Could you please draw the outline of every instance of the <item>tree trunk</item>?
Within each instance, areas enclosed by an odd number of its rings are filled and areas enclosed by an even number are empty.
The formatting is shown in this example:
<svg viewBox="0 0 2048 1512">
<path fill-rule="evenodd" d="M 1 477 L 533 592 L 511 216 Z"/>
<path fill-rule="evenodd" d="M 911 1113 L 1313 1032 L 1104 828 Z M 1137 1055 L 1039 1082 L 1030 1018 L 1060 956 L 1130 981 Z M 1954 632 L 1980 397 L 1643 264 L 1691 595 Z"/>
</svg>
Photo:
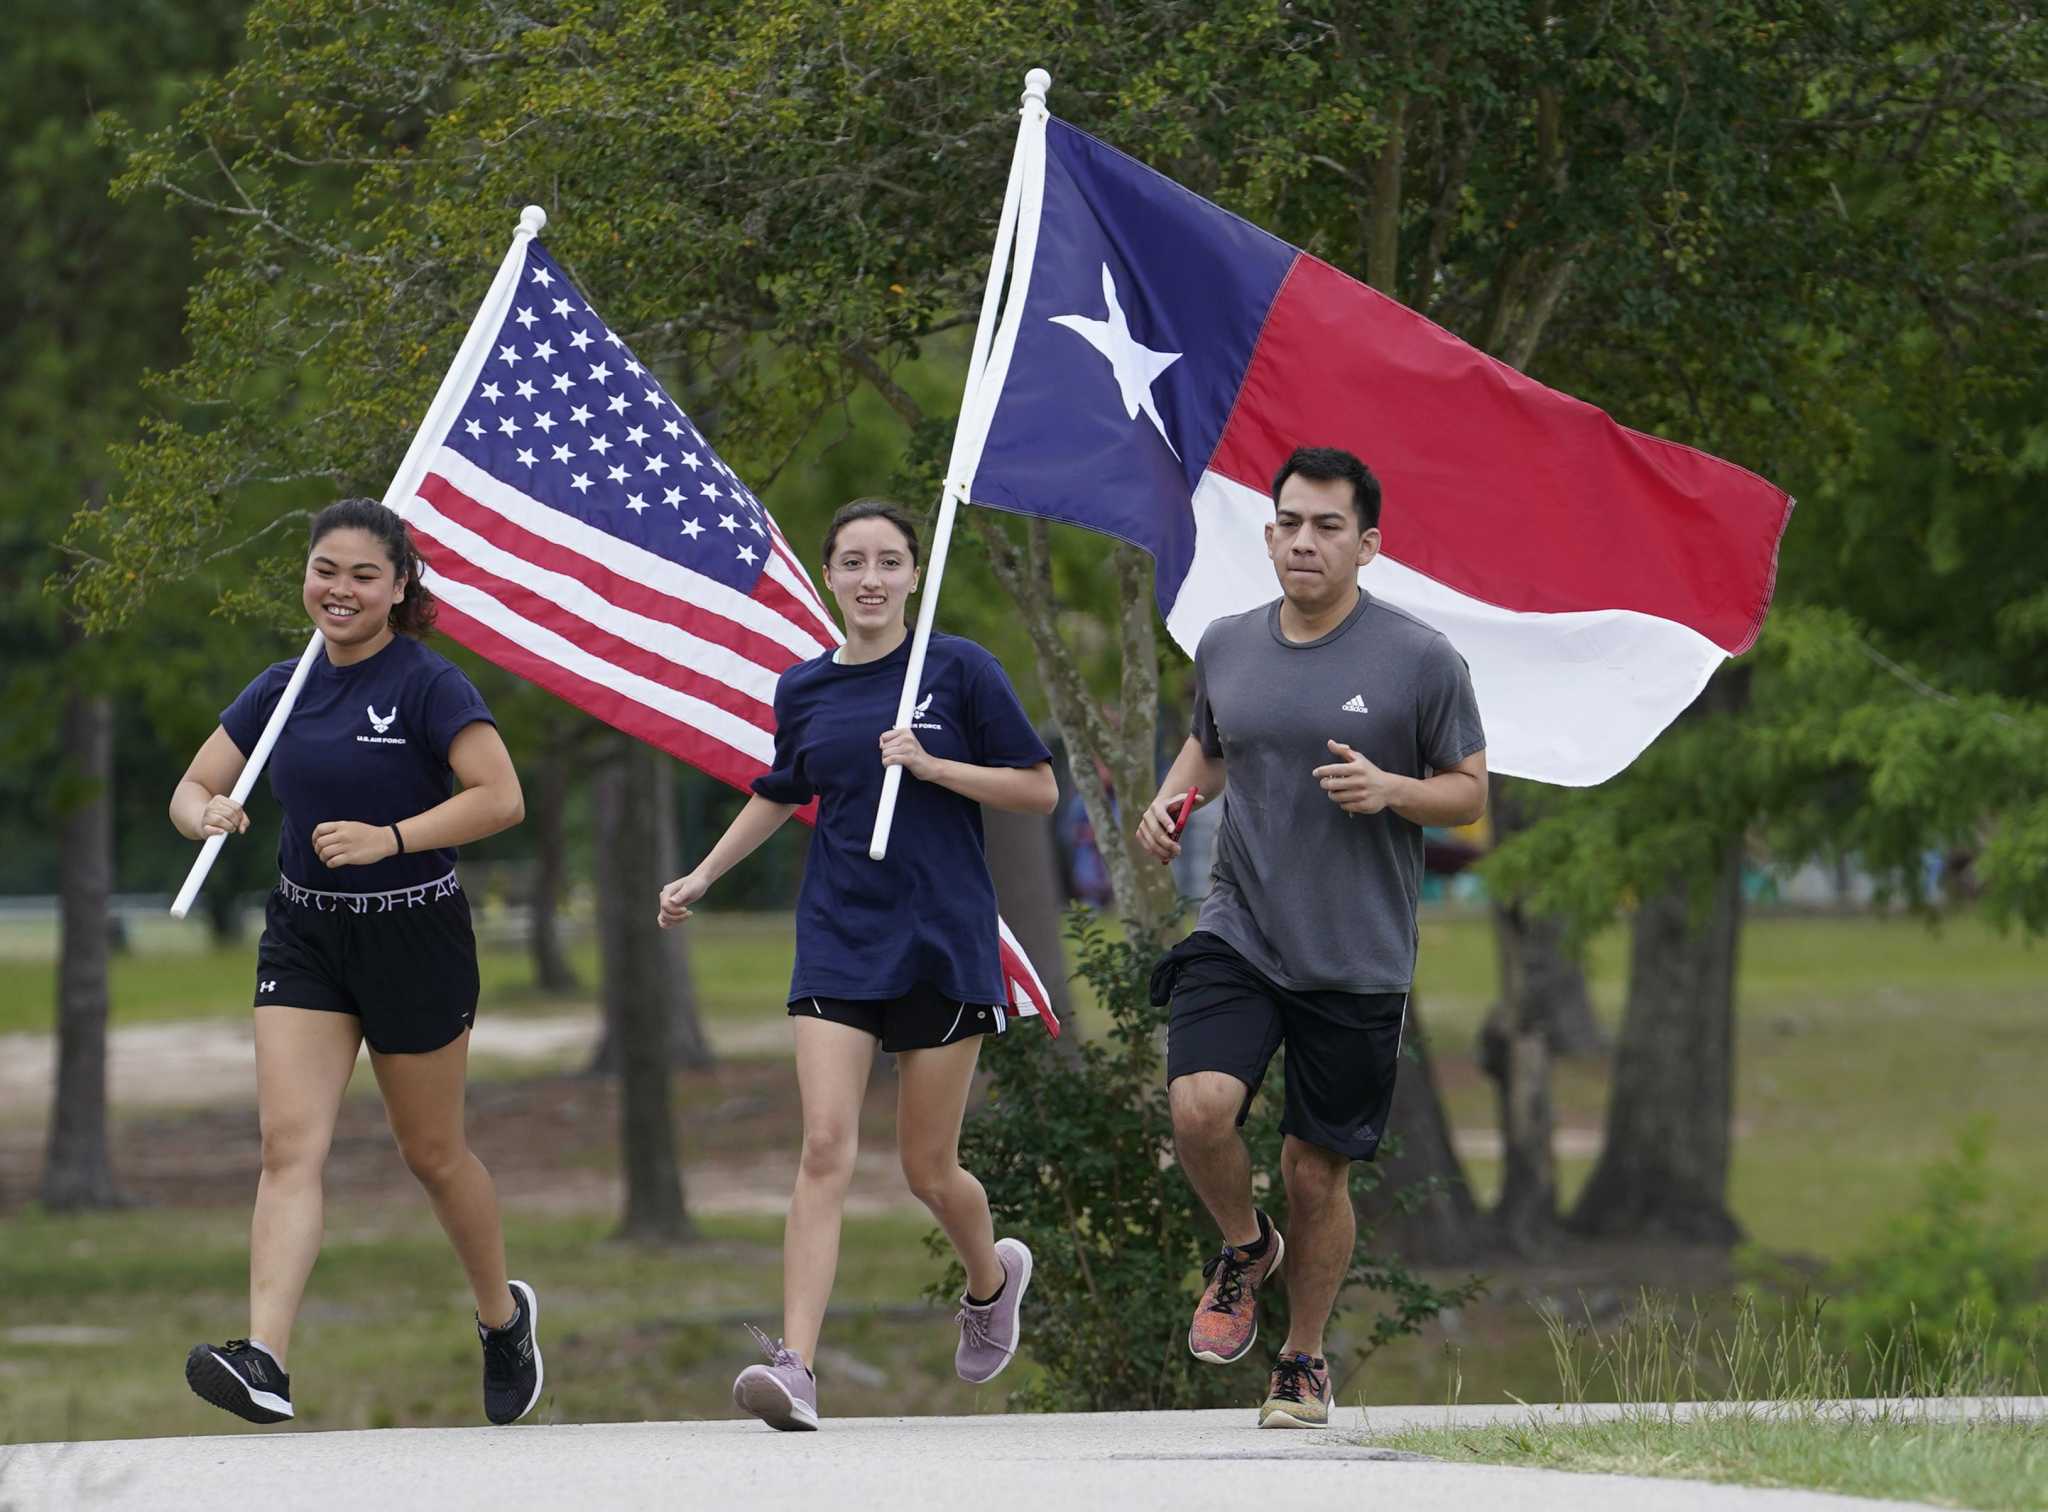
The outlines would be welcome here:
<svg viewBox="0 0 2048 1512">
<path fill-rule="evenodd" d="M 1071 1001 L 1062 943 L 1063 899 L 1050 821 L 1042 815 L 983 809 L 989 869 L 995 884 L 999 909 L 1045 984 L 1055 1015 L 1063 1025 L 1071 1020 Z"/>
<path fill-rule="evenodd" d="M 651 988 L 667 1019 L 666 1051 L 670 1068 L 706 1070 L 716 1062 L 699 1013 L 691 965 L 689 929 L 659 930 L 651 921 L 652 902 L 661 886 L 680 873 L 675 795 L 670 767 L 660 754 L 636 745 L 633 760 L 651 760 L 634 808 L 648 844 L 644 859 L 626 860 L 599 823 L 599 877 L 616 870 L 613 895 L 629 897 L 626 912 L 629 922 L 636 908 L 649 915 L 650 941 L 642 943 L 658 957 Z M 602 1034 L 588 1071 L 592 1074 L 612 1075 L 621 1069 L 621 1045 L 630 1044 L 615 1010 L 617 1001 L 609 992 L 601 994 L 605 1012 Z M 600 887 L 600 908 L 607 895 Z"/>
<path fill-rule="evenodd" d="M 581 986 L 561 944 L 558 913 L 567 878 L 565 816 L 569 779 L 570 757 L 565 746 L 553 745 L 535 768 L 529 817 L 536 837 L 537 857 L 529 906 L 529 942 L 535 987 L 550 993 L 564 994 L 576 992 Z"/>
<path fill-rule="evenodd" d="M 1500 995 L 1479 1034 L 1477 1061 L 1495 1085 L 1503 1149 L 1503 1185 L 1493 1216 L 1501 1240 L 1515 1253 L 1527 1256 L 1546 1252 L 1555 1238 L 1558 1225 L 1551 1080 L 1553 1056 L 1578 1051 L 1590 1033 L 1597 1045 L 1599 1035 L 1583 970 L 1564 948 L 1564 930 L 1560 922 L 1530 913 L 1519 905 L 1496 903 L 1492 909 L 1499 963 Z M 1518 833 L 1529 822 L 1513 780 L 1494 775 L 1489 803 L 1497 842 Z"/>
<path fill-rule="evenodd" d="M 1589 1235 L 1670 1238 L 1730 1245 L 1743 1232 L 1726 1207 L 1732 1104 L 1735 972 L 1741 913 L 1740 839 L 1727 842 L 1706 920 L 1694 920 L 1690 890 L 1681 877 L 1644 901 L 1635 916 L 1627 1007 L 1616 1056 L 1603 1151 L 1570 1219 L 1572 1229 Z"/>
<path fill-rule="evenodd" d="M 1371 1229 L 1374 1247 L 1414 1264 L 1464 1264 L 1483 1248 L 1483 1224 L 1455 1149 L 1419 1015 L 1419 997 L 1411 992 L 1400 1068 L 1389 1124 L 1389 1137 L 1398 1140 L 1398 1150 L 1382 1154 L 1376 1163 L 1378 1186 L 1360 1204 L 1360 1221 Z"/>
<path fill-rule="evenodd" d="M 620 1080 L 620 1140 L 626 1201 L 620 1237 L 675 1241 L 693 1236 L 686 1211 L 671 1106 L 668 994 L 664 980 L 670 963 L 652 916 L 658 866 L 657 791 L 665 774 L 665 758 L 625 736 L 617 736 L 593 783 L 599 851 L 598 905 L 602 966 L 601 995 Z"/>
<path fill-rule="evenodd" d="M 109 924 L 113 874 L 112 794 L 113 712 L 111 698 L 74 689 L 66 697 L 62 714 L 62 740 L 67 770 L 59 786 L 60 953 L 56 1010 L 58 1049 L 53 1105 L 41 1194 L 43 1203 L 54 1211 L 109 1207 L 120 1204 L 110 1163 L 107 1133 L 107 1055 Z"/>
</svg>

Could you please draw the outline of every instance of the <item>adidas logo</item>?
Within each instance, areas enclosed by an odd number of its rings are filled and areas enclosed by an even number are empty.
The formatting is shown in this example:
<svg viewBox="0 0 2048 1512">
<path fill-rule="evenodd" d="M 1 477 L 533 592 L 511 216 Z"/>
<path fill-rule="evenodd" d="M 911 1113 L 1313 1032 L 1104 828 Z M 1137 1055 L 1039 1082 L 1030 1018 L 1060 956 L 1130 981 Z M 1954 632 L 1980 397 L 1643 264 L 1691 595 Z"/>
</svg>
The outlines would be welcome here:
<svg viewBox="0 0 2048 1512">
<path fill-rule="evenodd" d="M 1368 708 L 1361 695 L 1354 695 L 1341 706 L 1342 712 L 1350 712 L 1363 714 L 1369 712 Z"/>
</svg>

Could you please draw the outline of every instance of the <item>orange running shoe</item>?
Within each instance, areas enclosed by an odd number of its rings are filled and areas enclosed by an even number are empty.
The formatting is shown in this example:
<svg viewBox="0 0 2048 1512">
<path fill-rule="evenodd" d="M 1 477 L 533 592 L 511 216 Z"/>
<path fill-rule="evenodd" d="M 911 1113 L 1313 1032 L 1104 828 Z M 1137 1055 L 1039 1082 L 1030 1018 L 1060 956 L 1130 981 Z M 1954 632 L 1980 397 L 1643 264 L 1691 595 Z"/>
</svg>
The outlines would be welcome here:
<svg viewBox="0 0 2048 1512">
<path fill-rule="evenodd" d="M 1284 1240 L 1262 1211 L 1258 1216 L 1267 1238 L 1266 1251 L 1254 1258 L 1239 1247 L 1227 1245 L 1202 1268 L 1208 1284 L 1196 1309 L 1189 1333 L 1189 1348 L 1196 1358 L 1215 1364 L 1229 1364 L 1241 1358 L 1251 1349 L 1257 1337 L 1256 1294 L 1258 1287 L 1279 1270 L 1284 1254 Z"/>
</svg>

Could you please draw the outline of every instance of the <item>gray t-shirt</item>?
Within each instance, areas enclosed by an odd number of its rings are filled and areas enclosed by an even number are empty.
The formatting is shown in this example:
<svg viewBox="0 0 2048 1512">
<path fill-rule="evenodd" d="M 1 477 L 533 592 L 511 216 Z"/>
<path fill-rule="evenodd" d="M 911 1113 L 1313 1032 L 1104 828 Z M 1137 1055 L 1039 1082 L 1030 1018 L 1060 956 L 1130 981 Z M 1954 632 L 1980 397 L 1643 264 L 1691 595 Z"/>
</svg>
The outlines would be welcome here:
<svg viewBox="0 0 2048 1512">
<path fill-rule="evenodd" d="M 1413 984 L 1424 831 L 1391 811 L 1353 816 L 1329 800 L 1312 771 L 1338 760 L 1324 742 L 1338 739 L 1388 772 L 1419 778 L 1451 767 L 1486 745 L 1467 665 L 1440 631 L 1362 591 L 1357 608 L 1338 628 L 1313 642 L 1291 643 L 1280 632 L 1280 601 L 1210 623 L 1197 649 L 1193 736 L 1228 769 L 1212 884 L 1197 927 L 1217 934 L 1275 983 L 1292 989 L 1379 993 L 1406 992 Z"/>
</svg>

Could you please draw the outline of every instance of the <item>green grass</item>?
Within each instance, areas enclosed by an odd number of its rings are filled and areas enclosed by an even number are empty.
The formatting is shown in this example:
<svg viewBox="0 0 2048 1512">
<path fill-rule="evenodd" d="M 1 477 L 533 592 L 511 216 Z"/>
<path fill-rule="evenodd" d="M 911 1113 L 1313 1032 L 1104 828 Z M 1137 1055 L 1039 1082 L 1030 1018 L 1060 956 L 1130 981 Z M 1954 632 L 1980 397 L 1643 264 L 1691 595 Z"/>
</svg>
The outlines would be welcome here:
<svg viewBox="0 0 2048 1512">
<path fill-rule="evenodd" d="M 1685 1420 L 1630 1418 L 1621 1421 L 1416 1430 L 1376 1440 L 1381 1445 L 1453 1460 L 1583 1472 L 1707 1480 L 1765 1487 L 1799 1488 L 1997 1512 L 2040 1512 L 2048 1507 L 2048 1421 L 2005 1419 L 1955 1423 L 1910 1414 L 1777 1421 L 1733 1413 Z"/>
<path fill-rule="evenodd" d="M 113 1024 L 122 1025 L 241 1017 L 249 1013 L 255 956 L 255 932 L 235 946 L 215 947 L 203 927 L 154 920 L 133 930 L 131 949 L 112 958 L 110 988 Z M 730 1020 L 781 1014 L 793 947 L 792 923 L 788 915 L 714 914 L 700 915 L 690 941 L 700 1008 L 709 1018 Z M 478 953 L 485 1012 L 558 1013 L 592 1010 L 599 973 L 595 940 L 573 942 L 568 953 L 583 990 L 565 995 L 542 993 L 533 986 L 530 959 L 523 946 L 500 943 L 486 930 Z M 0 924 L 0 1033 L 49 1031 L 53 1020 L 56 975 L 54 931 L 46 925 Z"/>
<path fill-rule="evenodd" d="M 244 1425 L 193 1398 L 182 1382 L 183 1357 L 192 1344 L 245 1333 L 247 1215 L 239 1210 L 183 1210 L 62 1218 L 29 1211 L 9 1220 L 0 1263 L 0 1442 L 240 1432 Z M 742 1320 L 773 1329 L 780 1314 L 780 1220 L 710 1220 L 701 1244 L 656 1250 L 611 1241 L 609 1222 L 595 1219 L 507 1220 L 511 1267 L 539 1289 L 548 1380 L 537 1418 L 557 1423 L 730 1417 L 730 1380 L 756 1353 Z M 453 1254 L 421 1203 L 329 1209 L 326 1243 L 312 1279 L 290 1357 L 298 1430 L 480 1423 L 479 1358 L 468 1295 Z M 849 1219 L 838 1285 L 823 1341 L 824 1409 L 832 1415 L 1001 1411 L 1009 1389 L 1031 1378 L 1021 1364 L 991 1387 L 969 1391 L 953 1375 L 954 1333 L 947 1310 L 922 1305 L 921 1291 L 941 1270 L 920 1242 L 928 1224 L 905 1219 Z M 14 1330 L 48 1321 L 107 1329 L 113 1336 L 86 1342 L 34 1342 Z"/>
<path fill-rule="evenodd" d="M 1371 1436 L 1378 1445 L 1450 1459 L 1585 1472 L 1683 1478 L 1815 1490 L 2008 1512 L 2048 1510 L 2048 1419 L 2026 1418 L 1984 1400 L 2041 1392 L 2037 1359 L 2016 1376 L 1991 1373 L 1996 1343 L 1989 1328 L 1965 1316 L 1944 1347 L 1925 1353 L 1838 1354 L 1828 1346 L 1820 1312 L 1788 1306 L 1775 1326 L 1765 1326 L 1754 1303 L 1737 1307 L 1722 1330 L 1647 1295 L 1620 1323 L 1605 1329 L 1570 1322 L 1554 1309 L 1544 1319 L 1554 1363 L 1555 1398 L 1566 1410 L 1498 1425 L 1459 1425 L 1451 1408 L 1444 1425 Z M 1603 1384 L 1622 1406 L 1612 1415 L 1578 1411 Z"/>
</svg>

